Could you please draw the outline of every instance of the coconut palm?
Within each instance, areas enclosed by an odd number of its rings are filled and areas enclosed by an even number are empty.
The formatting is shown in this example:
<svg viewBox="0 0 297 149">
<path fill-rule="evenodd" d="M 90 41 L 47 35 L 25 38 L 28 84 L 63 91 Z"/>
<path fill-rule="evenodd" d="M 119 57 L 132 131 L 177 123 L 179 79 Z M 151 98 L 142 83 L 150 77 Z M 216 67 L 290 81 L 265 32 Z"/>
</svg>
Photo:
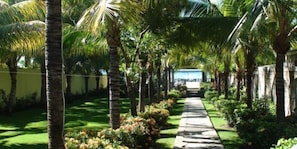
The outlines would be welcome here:
<svg viewBox="0 0 297 149">
<path fill-rule="evenodd" d="M 42 1 L 34 0 L 30 0 L 22 2 L 10 5 L 4 1 L 0 1 L 0 20 L 1 18 L 0 27 L 0 38 L 1 46 L 0 44 L 1 57 L 2 61 L 5 61 L 8 67 L 10 72 L 11 82 L 11 88 L 8 102 L 7 107 L 7 111 L 10 115 L 16 102 L 16 85 L 17 63 L 20 57 L 25 51 L 34 50 L 41 50 L 44 45 L 44 22 L 41 21 L 44 20 L 45 9 L 45 5 Z"/>
<path fill-rule="evenodd" d="M 64 100 L 62 78 L 63 78 L 62 63 L 62 29 L 61 0 L 47 0 L 46 3 L 47 8 L 46 21 L 46 50 L 45 54 L 46 70 L 47 104 L 48 133 L 49 142 L 48 143 L 48 149 L 61 149 L 65 148 L 64 143 L 63 135 L 64 129 Z"/>
<path fill-rule="evenodd" d="M 258 29 L 257 31 L 258 35 L 249 39 L 250 40 L 257 37 L 259 37 L 261 34 L 263 37 L 262 31 L 266 31 L 263 35 L 268 35 L 271 42 L 272 47 L 276 54 L 276 86 L 277 108 L 277 115 L 278 119 L 282 119 L 285 117 L 284 94 L 284 87 L 283 66 L 285 54 L 290 50 L 290 43 L 293 39 L 293 36 L 296 32 L 296 5 L 297 7 L 296 1 L 290 0 L 278 1 L 280 0 L 256 0 L 253 4 L 248 14 L 242 18 L 242 22 L 246 22 L 248 28 L 246 32 L 250 29 Z M 257 41 L 255 38 L 253 41 Z M 256 44 L 255 47 L 259 47 Z"/>
<path fill-rule="evenodd" d="M 95 4 L 90 7 L 84 14 L 78 23 L 78 26 L 87 26 L 93 33 L 98 32 L 99 27 L 105 26 L 107 30 L 106 35 L 107 43 L 109 47 L 110 54 L 109 85 L 109 93 L 110 108 L 109 106 L 110 114 L 110 124 L 111 128 L 115 129 L 120 126 L 120 96 L 119 98 L 120 92 L 120 86 L 119 60 L 118 48 L 124 50 L 121 45 L 120 34 L 120 19 L 125 22 L 126 21 L 130 21 L 139 18 L 141 10 L 139 7 L 137 2 L 132 1 L 110 0 L 102 0 L 100 1 L 96 1 Z M 122 50 L 124 57 L 126 52 Z"/>
</svg>

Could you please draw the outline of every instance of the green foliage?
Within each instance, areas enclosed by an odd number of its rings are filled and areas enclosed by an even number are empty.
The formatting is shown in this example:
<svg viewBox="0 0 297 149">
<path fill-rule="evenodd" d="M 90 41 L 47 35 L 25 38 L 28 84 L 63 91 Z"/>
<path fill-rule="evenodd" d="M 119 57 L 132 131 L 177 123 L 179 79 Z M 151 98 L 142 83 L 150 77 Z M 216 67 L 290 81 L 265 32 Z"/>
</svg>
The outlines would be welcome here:
<svg viewBox="0 0 297 149">
<path fill-rule="evenodd" d="M 139 113 L 139 117 L 132 117 L 131 115 L 127 114 L 122 115 L 121 120 L 121 124 L 120 128 L 116 129 L 104 129 L 99 132 L 95 130 L 88 130 L 90 129 L 79 131 L 70 131 L 66 133 L 65 142 L 65 146 L 70 149 L 75 148 L 86 148 L 90 149 L 97 148 L 117 148 L 121 149 L 128 148 L 148 148 L 155 144 L 156 140 L 160 137 L 160 129 L 166 125 L 169 115 L 168 109 L 172 109 L 174 103 L 173 99 L 169 99 L 147 106 L 145 112 Z"/>
<path fill-rule="evenodd" d="M 172 99 L 166 99 L 168 100 L 163 100 L 158 103 L 153 103 L 152 106 L 158 109 L 165 109 L 169 111 L 171 113 L 173 109 L 173 104 L 176 102 Z"/>
<path fill-rule="evenodd" d="M 204 95 L 204 99 L 206 100 L 210 100 L 215 97 L 218 97 L 218 92 L 216 91 L 206 91 Z"/>
<path fill-rule="evenodd" d="M 180 98 L 181 94 L 182 93 L 178 90 L 174 90 L 176 89 L 169 91 L 167 97 L 169 99 L 176 99 Z"/>
<path fill-rule="evenodd" d="M 184 85 L 179 85 L 175 88 L 180 92 L 180 97 L 186 97 L 187 95 L 187 87 Z"/>
<path fill-rule="evenodd" d="M 239 132 L 240 137 L 246 141 L 252 148 L 268 148 L 280 138 L 283 137 L 292 137 L 296 135 L 297 131 L 296 124 L 293 124 L 286 121 L 278 121 L 275 116 L 271 115 L 267 115 L 256 119 L 252 119 L 238 124 L 237 129 Z"/>
<path fill-rule="evenodd" d="M 283 138 L 279 139 L 276 146 L 270 149 L 284 149 L 293 148 L 291 147 L 296 148 L 294 147 L 292 146 L 296 146 L 297 142 L 297 138 L 295 137 L 293 138 L 285 139 Z"/>
<path fill-rule="evenodd" d="M 36 92 L 31 94 L 30 94 L 26 96 L 19 98 L 17 98 L 16 103 L 16 109 L 19 110 L 25 109 L 25 108 L 34 106 L 35 105 L 39 104 L 39 99 L 37 98 L 37 94 Z"/>
<path fill-rule="evenodd" d="M 237 122 L 237 118 L 235 112 L 233 112 L 239 109 L 245 108 L 245 105 L 241 103 L 238 101 L 230 99 L 223 99 L 221 100 L 216 100 L 214 104 L 217 109 L 222 112 L 223 117 L 227 120 L 229 125 L 231 126 L 235 126 Z"/>
<path fill-rule="evenodd" d="M 169 111 L 166 109 L 162 109 L 156 108 L 156 107 L 152 105 L 149 105 L 145 107 L 145 111 L 141 113 L 139 113 L 139 116 L 145 119 L 149 119 L 152 118 L 156 120 L 156 127 L 159 128 L 160 128 L 166 125 L 169 115 Z"/>
</svg>

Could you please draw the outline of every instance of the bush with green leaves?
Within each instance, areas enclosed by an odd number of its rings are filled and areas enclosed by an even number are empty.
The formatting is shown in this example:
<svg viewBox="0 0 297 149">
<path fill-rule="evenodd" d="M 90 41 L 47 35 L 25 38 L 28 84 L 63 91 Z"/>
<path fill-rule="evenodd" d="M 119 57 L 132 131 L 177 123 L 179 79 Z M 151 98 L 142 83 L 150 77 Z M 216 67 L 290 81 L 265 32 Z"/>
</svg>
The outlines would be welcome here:
<svg viewBox="0 0 297 149">
<path fill-rule="evenodd" d="M 218 97 L 219 96 L 218 92 L 214 90 L 215 91 L 206 91 L 204 95 L 204 99 L 206 100 L 210 100 L 215 97 Z"/>
<path fill-rule="evenodd" d="M 149 119 L 152 118 L 156 120 L 156 128 L 160 128 L 166 125 L 169 117 L 169 113 L 170 114 L 168 110 L 166 109 L 161 108 L 160 110 L 160 108 L 156 108 L 156 107 L 152 105 L 148 105 L 147 107 L 146 105 L 145 111 L 140 113 L 139 112 L 139 116 L 145 119 Z"/>
<path fill-rule="evenodd" d="M 235 112 L 233 112 L 239 109 L 245 108 L 245 105 L 240 102 L 233 99 L 220 99 L 222 100 L 218 100 L 214 103 L 216 108 L 221 112 L 224 118 L 225 119 L 227 120 L 229 125 L 233 127 L 234 126 L 235 126 L 237 122 L 237 118 Z"/>
<path fill-rule="evenodd" d="M 169 99 L 177 100 L 179 97 L 180 99 L 181 93 L 179 90 L 172 89 L 174 90 L 169 91 L 167 97 Z"/>
<path fill-rule="evenodd" d="M 275 146 L 270 148 L 272 149 L 293 149 L 293 147 L 296 148 L 297 146 L 297 137 L 293 137 L 295 138 L 290 138 L 288 139 L 282 138 L 278 140 L 276 145 L 273 145 Z"/>
<path fill-rule="evenodd" d="M 171 113 L 173 109 L 173 106 L 175 102 L 173 99 L 166 99 L 168 100 L 163 100 L 158 103 L 153 103 L 152 106 L 156 107 L 154 108 L 162 109 L 166 109 Z"/>
<path fill-rule="evenodd" d="M 176 87 L 176 91 L 177 89 L 180 93 L 180 97 L 186 97 L 187 93 L 187 87 L 184 85 L 179 85 Z"/>
<path fill-rule="evenodd" d="M 165 126 L 169 117 L 169 111 L 166 109 L 171 109 L 174 103 L 172 99 L 168 99 L 152 105 L 146 106 L 146 110 L 141 113 L 137 117 L 133 117 L 128 114 L 123 114 L 121 117 L 121 127 L 115 130 L 113 129 L 104 129 L 100 131 L 86 129 L 81 131 L 74 130 L 67 131 L 65 138 L 65 144 L 66 148 L 72 149 L 83 148 L 89 149 L 98 148 L 100 149 L 107 148 L 123 149 L 128 148 L 148 148 L 152 145 L 154 145 L 157 139 L 160 138 L 160 131 L 161 127 Z"/>
<path fill-rule="evenodd" d="M 247 121 L 242 122 L 237 125 L 237 129 L 239 133 L 240 138 L 242 138 L 246 143 L 250 145 L 251 148 L 262 148 L 268 148 L 278 140 L 278 139 L 283 137 L 288 138 L 296 136 L 297 132 L 297 130 L 296 123 L 291 123 L 287 121 L 286 120 L 282 121 L 277 120 L 275 115 L 269 114 L 266 115 L 261 117 L 259 117 L 256 119 L 251 119 Z"/>
</svg>

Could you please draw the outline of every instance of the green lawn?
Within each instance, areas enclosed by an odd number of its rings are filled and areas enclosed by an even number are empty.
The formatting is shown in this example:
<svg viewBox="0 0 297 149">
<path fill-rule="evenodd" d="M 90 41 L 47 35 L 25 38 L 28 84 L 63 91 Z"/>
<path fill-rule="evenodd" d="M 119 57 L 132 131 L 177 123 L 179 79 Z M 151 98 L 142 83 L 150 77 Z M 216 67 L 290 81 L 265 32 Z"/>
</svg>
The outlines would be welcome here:
<svg viewBox="0 0 297 149">
<path fill-rule="evenodd" d="M 219 112 L 216 109 L 209 101 L 202 100 L 205 107 L 212 122 L 225 148 L 226 149 L 236 149 L 241 148 L 241 146 L 243 142 L 239 137 L 235 128 L 229 127 L 227 121 L 223 119 Z"/>
<path fill-rule="evenodd" d="M 47 127 L 46 114 L 45 110 L 39 109 L 28 109 L 28 110 L 15 113 L 13 116 L 9 117 L 4 116 L 0 116 L 0 149 L 4 148 L 11 149 L 40 149 L 47 148 Z M 93 99 L 89 99 L 84 101 L 76 101 L 70 105 L 66 107 L 65 116 L 65 129 L 80 129 L 85 128 L 100 129 L 104 128 L 109 127 L 108 120 L 109 122 L 108 113 L 108 102 L 106 98 L 97 98 Z M 129 103 L 127 99 L 122 99 L 121 105 L 121 112 L 127 112 L 129 108 Z"/>
<path fill-rule="evenodd" d="M 178 130 L 179 124 L 181 117 L 181 115 L 183 111 L 185 100 L 186 99 L 182 99 L 178 100 L 176 105 L 174 106 L 173 111 L 170 116 L 168 122 L 168 126 L 162 130 L 161 131 L 161 138 L 157 140 L 157 143 L 164 149 L 172 149 L 174 145 L 175 138 Z"/>
<path fill-rule="evenodd" d="M 47 148 L 47 127 L 46 114 L 45 110 L 41 109 L 36 109 L 32 108 L 27 110 L 15 113 L 13 116 L 9 117 L 4 116 L 0 116 L 0 149 L 4 148 L 9 149 L 40 149 Z M 65 116 L 65 130 L 76 129 L 89 128 L 96 129 L 100 129 L 109 127 L 108 120 L 109 122 L 108 113 L 108 100 L 105 98 L 95 98 L 82 101 L 76 101 L 70 105 L 66 107 Z M 184 100 L 179 100 L 177 104 L 174 108 L 172 115 L 168 122 L 168 128 L 161 131 L 161 138 L 158 143 L 166 148 L 172 148 L 179 123 L 181 112 L 182 114 Z M 129 111 L 129 103 L 128 99 L 122 99 L 121 106 L 121 112 L 125 113 Z"/>
</svg>

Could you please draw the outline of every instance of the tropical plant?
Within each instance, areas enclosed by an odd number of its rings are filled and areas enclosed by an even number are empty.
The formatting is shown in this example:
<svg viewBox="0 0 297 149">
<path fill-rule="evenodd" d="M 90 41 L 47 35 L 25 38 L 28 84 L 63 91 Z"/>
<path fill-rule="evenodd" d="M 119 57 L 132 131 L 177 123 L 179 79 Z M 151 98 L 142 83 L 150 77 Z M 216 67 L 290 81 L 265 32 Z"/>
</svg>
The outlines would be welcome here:
<svg viewBox="0 0 297 149">
<path fill-rule="evenodd" d="M 265 35 L 268 35 L 272 47 L 276 54 L 276 61 L 275 59 L 276 64 L 275 69 L 276 67 L 276 86 L 277 108 L 277 117 L 282 120 L 285 116 L 284 95 L 284 87 L 283 64 L 285 59 L 285 55 L 290 49 L 291 44 L 290 43 L 293 39 L 293 35 L 296 34 L 296 1 L 292 0 L 286 0 L 282 1 L 276 0 L 256 0 L 253 4 L 247 16 L 243 16 L 242 22 L 246 22 L 248 27 L 246 32 L 251 32 L 249 31 L 257 30 L 258 35 L 248 38 L 253 43 L 253 47 L 260 48 L 255 41 L 258 41 L 255 38 L 261 35 L 263 36 L 263 30 Z"/>
<path fill-rule="evenodd" d="M 65 108 L 62 79 L 63 78 L 62 59 L 62 25 L 61 0 L 47 0 L 46 3 L 47 9 L 46 20 L 46 50 L 45 54 L 46 70 L 46 74 L 47 83 L 46 81 L 47 93 L 47 109 L 48 131 L 48 139 L 49 137 L 48 148 L 51 149 L 65 149 L 64 142 L 64 112 Z"/>
<path fill-rule="evenodd" d="M 110 60 L 109 79 L 109 87 L 110 93 L 109 97 L 110 103 L 110 126 L 114 129 L 119 128 L 120 124 L 120 108 L 119 97 L 120 93 L 119 83 L 120 79 L 119 66 L 119 60 L 118 48 L 120 48 L 125 55 L 126 51 L 121 47 L 120 32 L 120 27 L 121 19 L 123 22 L 138 19 L 141 11 L 137 2 L 131 1 L 102 0 L 101 1 L 97 1 L 89 8 L 87 10 L 79 21 L 77 26 L 87 26 L 89 30 L 94 33 L 99 31 L 98 30 L 101 26 L 101 28 L 106 27 L 106 35 L 107 43 L 109 47 L 111 62 Z"/>
<path fill-rule="evenodd" d="M 0 1 L 0 19 L 2 20 L 0 24 L 0 30 L 1 34 L 0 37 L 1 46 L 0 44 L 1 56 L 1 61 L 5 62 L 9 68 L 11 80 L 11 88 L 10 92 L 7 106 L 7 110 L 8 114 L 11 114 L 15 105 L 16 101 L 16 87 L 17 63 L 21 56 L 27 51 L 41 50 L 44 45 L 44 21 L 43 23 L 45 11 L 45 6 L 43 2 L 38 0 L 29 0 L 10 5 L 4 1 Z"/>
</svg>

